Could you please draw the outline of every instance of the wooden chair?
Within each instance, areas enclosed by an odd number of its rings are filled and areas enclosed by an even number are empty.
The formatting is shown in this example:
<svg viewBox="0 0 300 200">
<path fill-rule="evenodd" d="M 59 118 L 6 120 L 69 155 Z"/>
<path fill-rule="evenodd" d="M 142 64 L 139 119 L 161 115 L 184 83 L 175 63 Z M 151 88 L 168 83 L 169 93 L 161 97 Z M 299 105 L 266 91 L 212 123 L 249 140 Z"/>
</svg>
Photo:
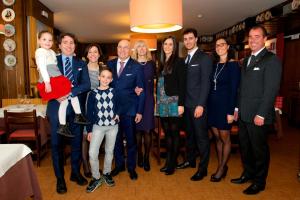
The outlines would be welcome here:
<svg viewBox="0 0 300 200">
<path fill-rule="evenodd" d="M 36 110 L 34 109 L 33 111 L 25 112 L 10 112 L 6 110 L 4 110 L 5 127 L 6 128 L 7 138 L 8 143 L 24 143 L 28 144 L 32 146 L 33 152 L 36 155 L 37 159 L 37 166 L 40 166 L 40 160 L 43 154 L 46 153 L 47 149 L 47 142 L 44 143 L 46 144 L 41 144 L 41 134 L 39 133 L 37 116 L 36 115 Z"/>
<path fill-rule="evenodd" d="M 5 142 L 6 140 L 6 134 L 5 130 L 1 130 L 0 128 L 0 144 Z"/>
</svg>

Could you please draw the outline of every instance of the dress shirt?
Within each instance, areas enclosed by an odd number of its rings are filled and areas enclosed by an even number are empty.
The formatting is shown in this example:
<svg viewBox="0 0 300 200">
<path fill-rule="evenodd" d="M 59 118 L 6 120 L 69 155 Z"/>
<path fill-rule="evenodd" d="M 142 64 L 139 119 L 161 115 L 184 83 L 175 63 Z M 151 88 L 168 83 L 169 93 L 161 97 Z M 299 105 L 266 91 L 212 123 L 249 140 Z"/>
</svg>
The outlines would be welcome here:
<svg viewBox="0 0 300 200">
<path fill-rule="evenodd" d="M 66 58 L 69 57 L 69 59 L 71 66 L 73 66 L 72 63 L 72 57 L 74 56 L 67 56 L 62 54 L 62 59 L 63 63 L 64 75 L 65 73 L 65 66 Z"/>
<path fill-rule="evenodd" d="M 188 54 L 190 55 L 190 58 L 189 63 L 192 59 L 192 58 L 196 51 L 197 51 L 198 47 L 197 46 L 191 50 Z M 186 64 L 188 60 L 188 57 L 186 57 L 185 62 Z"/>
<path fill-rule="evenodd" d="M 124 62 L 124 69 L 122 70 L 124 70 L 127 63 L 130 57 L 129 56 L 126 60 L 122 61 L 118 58 L 117 65 L 117 71 L 118 73 L 121 67 L 120 62 Z"/>
<path fill-rule="evenodd" d="M 259 51 L 258 51 L 255 53 L 251 53 L 251 55 L 248 60 L 247 65 L 247 67 L 250 63 L 252 54 L 253 55 L 256 56 L 266 47 L 261 48 Z"/>
</svg>

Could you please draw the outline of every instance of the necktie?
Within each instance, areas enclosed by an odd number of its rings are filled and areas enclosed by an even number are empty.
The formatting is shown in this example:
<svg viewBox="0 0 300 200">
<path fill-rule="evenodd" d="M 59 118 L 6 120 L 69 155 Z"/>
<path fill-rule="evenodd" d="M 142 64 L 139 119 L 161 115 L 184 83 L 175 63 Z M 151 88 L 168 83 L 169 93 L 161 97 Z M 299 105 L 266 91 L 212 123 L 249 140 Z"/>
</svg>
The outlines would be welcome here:
<svg viewBox="0 0 300 200">
<path fill-rule="evenodd" d="M 120 68 L 118 72 L 118 78 L 120 76 L 125 66 L 125 62 L 120 62 Z"/>
<path fill-rule="evenodd" d="M 65 64 L 65 74 L 64 74 L 71 82 L 72 84 L 74 80 L 72 70 L 70 59 L 69 57 L 66 57 Z"/>
<path fill-rule="evenodd" d="M 191 57 L 190 53 L 189 55 L 188 53 L 187 60 L 186 64 L 189 64 Z"/>
<path fill-rule="evenodd" d="M 256 59 L 255 55 L 251 55 L 249 65 L 248 63 L 247 67 L 254 65 L 252 64 L 255 64 Z"/>
</svg>

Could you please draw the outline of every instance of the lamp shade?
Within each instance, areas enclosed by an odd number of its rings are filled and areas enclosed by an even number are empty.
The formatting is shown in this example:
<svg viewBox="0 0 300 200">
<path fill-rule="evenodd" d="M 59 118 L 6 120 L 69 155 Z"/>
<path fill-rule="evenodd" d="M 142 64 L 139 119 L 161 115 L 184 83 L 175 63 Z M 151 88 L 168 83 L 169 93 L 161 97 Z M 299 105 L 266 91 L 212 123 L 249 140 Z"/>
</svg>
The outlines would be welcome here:
<svg viewBox="0 0 300 200">
<path fill-rule="evenodd" d="M 139 33 L 141 34 L 136 34 L 130 35 L 130 46 L 132 50 L 134 47 L 134 45 L 137 41 L 142 40 L 146 43 L 150 51 L 155 51 L 157 48 L 157 36 L 153 34 L 143 34 Z"/>
<path fill-rule="evenodd" d="M 0 34 L 5 34 L 5 28 L 3 24 L 0 24 Z"/>
<path fill-rule="evenodd" d="M 130 0 L 130 21 L 131 31 L 135 32 L 148 33 L 159 33 L 176 31 L 182 28 L 182 20 L 183 22 L 182 13 L 182 0 Z"/>
</svg>

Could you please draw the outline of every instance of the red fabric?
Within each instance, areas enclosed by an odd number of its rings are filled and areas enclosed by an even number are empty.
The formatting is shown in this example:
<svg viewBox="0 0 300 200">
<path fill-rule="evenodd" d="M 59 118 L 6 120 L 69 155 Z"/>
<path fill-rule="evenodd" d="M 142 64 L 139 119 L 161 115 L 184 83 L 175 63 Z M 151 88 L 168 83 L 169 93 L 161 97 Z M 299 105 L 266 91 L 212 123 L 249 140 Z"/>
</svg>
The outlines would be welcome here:
<svg viewBox="0 0 300 200">
<path fill-rule="evenodd" d="M 277 108 L 282 109 L 283 105 L 283 97 L 281 96 L 277 96 L 275 102 L 274 107 Z"/>
<path fill-rule="evenodd" d="M 277 34 L 276 54 L 281 60 L 282 61 L 283 61 L 284 55 L 284 33 L 281 33 Z"/>
<path fill-rule="evenodd" d="M 66 95 L 70 93 L 71 91 L 71 83 L 68 78 L 67 78 L 63 76 L 59 76 L 57 77 L 51 77 L 50 80 L 52 91 L 48 93 L 45 92 L 45 84 L 43 83 L 39 83 L 37 84 L 37 88 L 39 91 L 39 93 L 43 100 L 47 100 L 56 99 Z"/>
<path fill-rule="evenodd" d="M 22 137 L 20 138 L 27 137 L 35 137 L 35 133 L 33 129 L 22 129 L 24 130 L 20 129 L 22 130 L 17 130 L 11 133 L 9 137 L 12 138 L 17 138 Z"/>
<path fill-rule="evenodd" d="M 0 130 L 0 136 L 4 134 L 5 132 L 6 131 Z"/>
</svg>

